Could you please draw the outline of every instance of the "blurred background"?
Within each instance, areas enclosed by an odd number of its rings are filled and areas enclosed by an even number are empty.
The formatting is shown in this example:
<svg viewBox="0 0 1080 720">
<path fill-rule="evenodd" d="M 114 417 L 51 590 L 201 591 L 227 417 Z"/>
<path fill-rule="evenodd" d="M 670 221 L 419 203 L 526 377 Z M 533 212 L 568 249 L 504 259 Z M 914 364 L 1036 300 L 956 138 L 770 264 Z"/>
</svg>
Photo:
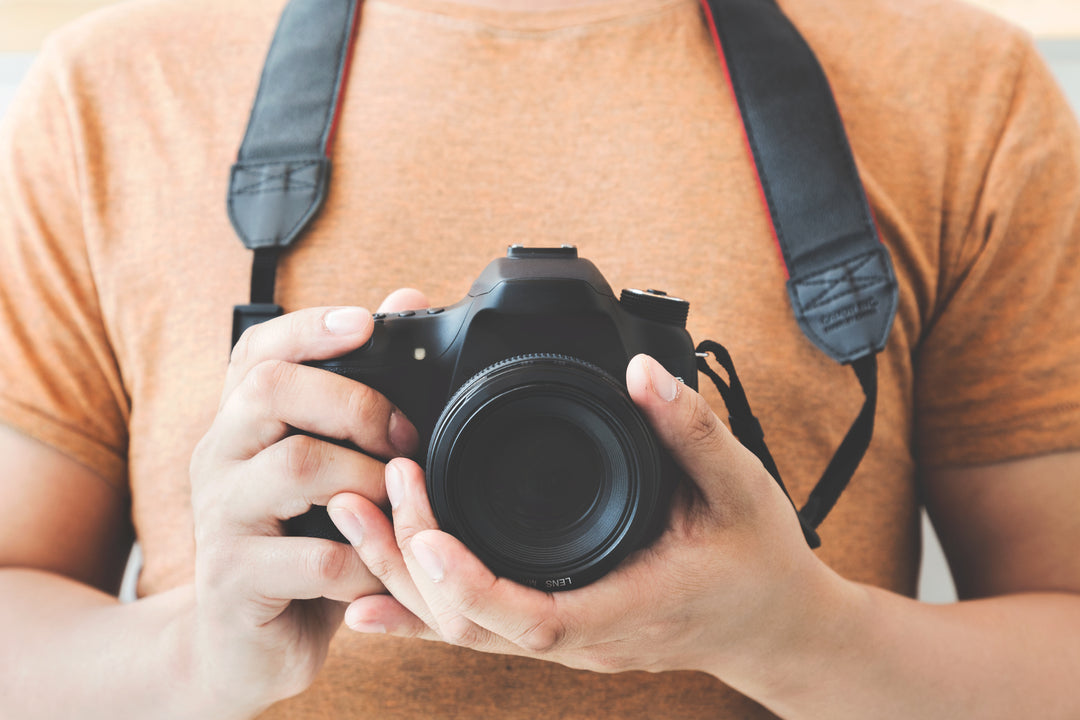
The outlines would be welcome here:
<svg viewBox="0 0 1080 720">
<path fill-rule="evenodd" d="M 0 52 L 32 52 L 39 46 L 41 38 L 53 28 L 90 10 L 112 3 L 117 0 L 0 0 Z M 1076 0 L 968 0 L 973 4 L 981 6 L 998 13 L 1025 27 L 1040 37 L 1061 37 L 1080 36 L 1080 2 Z"/>
<path fill-rule="evenodd" d="M 79 16 L 117 0 L 0 0 L 0 116 L 4 112 L 43 38 L 53 29 Z M 1023 26 L 1037 38 L 1039 47 L 1062 84 L 1075 109 L 1080 110 L 1080 0 L 968 0 Z M 956 596 L 946 562 L 928 521 L 923 517 L 925 543 L 920 585 L 920 596 L 924 601 L 941 603 L 954 601 Z M 122 596 L 133 598 L 133 573 L 129 573 Z M 137 552 L 131 567 L 139 566 Z"/>
</svg>

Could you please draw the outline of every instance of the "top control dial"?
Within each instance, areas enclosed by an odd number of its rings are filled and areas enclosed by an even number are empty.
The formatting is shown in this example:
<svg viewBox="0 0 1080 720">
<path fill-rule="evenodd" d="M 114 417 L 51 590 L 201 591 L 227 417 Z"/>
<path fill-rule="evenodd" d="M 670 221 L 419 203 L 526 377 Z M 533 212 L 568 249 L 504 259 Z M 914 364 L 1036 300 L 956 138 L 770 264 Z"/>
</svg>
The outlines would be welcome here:
<svg viewBox="0 0 1080 720">
<path fill-rule="evenodd" d="M 643 318 L 681 327 L 686 327 L 689 309 L 689 302 L 679 298 L 671 296 L 660 290 L 648 289 L 644 291 L 636 289 L 625 289 L 621 292 L 620 303 L 625 310 Z"/>
</svg>

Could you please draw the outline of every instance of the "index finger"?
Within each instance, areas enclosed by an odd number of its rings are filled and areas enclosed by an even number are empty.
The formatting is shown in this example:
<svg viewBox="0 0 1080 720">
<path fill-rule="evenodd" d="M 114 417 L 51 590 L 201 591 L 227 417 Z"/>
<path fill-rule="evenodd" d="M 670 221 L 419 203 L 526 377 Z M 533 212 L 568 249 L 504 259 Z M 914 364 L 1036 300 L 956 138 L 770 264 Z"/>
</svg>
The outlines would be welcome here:
<svg viewBox="0 0 1080 720">
<path fill-rule="evenodd" d="M 325 307 L 300 310 L 263 322 L 246 330 L 233 348 L 222 394 L 221 405 L 252 368 L 267 360 L 278 360 L 294 363 L 334 358 L 361 347 L 371 336 L 374 324 L 371 312 L 361 307 Z"/>
<path fill-rule="evenodd" d="M 575 624 L 569 616 L 560 612 L 559 597 L 495 575 L 459 540 L 439 529 L 430 508 L 424 477 L 417 465 L 410 461 L 393 461 L 387 467 L 387 491 L 393 507 L 393 527 L 405 565 L 444 639 L 452 643 L 480 649 L 494 648 L 499 651 L 543 656 L 574 637 Z M 394 588 L 384 578 L 380 578 L 392 593 Z"/>
</svg>

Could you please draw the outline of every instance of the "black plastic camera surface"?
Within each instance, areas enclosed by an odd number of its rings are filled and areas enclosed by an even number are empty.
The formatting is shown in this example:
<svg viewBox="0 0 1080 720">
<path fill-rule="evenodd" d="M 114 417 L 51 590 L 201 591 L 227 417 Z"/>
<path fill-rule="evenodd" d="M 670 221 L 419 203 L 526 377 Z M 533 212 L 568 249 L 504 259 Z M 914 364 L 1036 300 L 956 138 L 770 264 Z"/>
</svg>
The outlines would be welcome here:
<svg viewBox="0 0 1080 720">
<path fill-rule="evenodd" d="M 678 475 L 625 390 L 625 369 L 632 356 L 646 352 L 687 385 L 696 389 L 696 360 L 693 343 L 685 328 L 689 304 L 659 291 L 624 290 L 618 299 L 596 267 L 572 247 L 534 248 L 514 246 L 482 272 L 465 298 L 453 306 L 375 316 L 373 337 L 364 347 L 336 359 L 310 364 L 361 382 L 382 393 L 411 419 L 421 435 L 418 461 L 426 468 L 429 497 L 440 527 L 458 537 L 497 574 L 550 591 L 580 587 L 606 573 L 630 553 L 651 541 L 666 520 L 668 501 Z M 321 507 L 288 522 L 290 533 L 342 539 Z"/>
</svg>

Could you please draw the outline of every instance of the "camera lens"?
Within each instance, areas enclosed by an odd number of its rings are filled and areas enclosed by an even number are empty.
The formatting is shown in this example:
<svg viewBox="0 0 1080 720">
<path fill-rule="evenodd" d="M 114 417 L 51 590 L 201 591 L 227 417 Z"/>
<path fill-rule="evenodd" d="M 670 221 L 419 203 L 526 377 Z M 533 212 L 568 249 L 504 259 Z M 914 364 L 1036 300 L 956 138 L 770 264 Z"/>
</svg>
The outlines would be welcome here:
<svg viewBox="0 0 1080 720">
<path fill-rule="evenodd" d="M 486 442 L 474 442 L 464 449 L 458 466 L 466 472 L 473 473 L 477 484 L 490 501 L 489 505 L 495 512 L 491 519 L 511 532 L 516 528 L 533 533 L 558 534 L 580 523 L 594 506 L 600 491 L 604 462 L 593 438 L 588 436 L 571 420 L 546 414 L 548 407 L 526 407 L 532 403 L 519 403 L 515 417 L 505 422 L 490 419 L 471 434 L 490 440 L 491 448 L 485 448 Z M 552 448 L 560 448 L 558 453 L 551 452 Z"/>
<path fill-rule="evenodd" d="M 651 538 L 666 510 L 667 491 L 662 485 L 660 452 L 653 435 L 621 383 L 597 367 L 572 357 L 549 355 L 527 355 L 493 364 L 464 384 L 451 399 L 435 427 L 428 453 L 427 482 L 433 509 L 440 526 L 460 538 L 494 573 L 546 589 L 570 589 L 593 581 Z"/>
</svg>

